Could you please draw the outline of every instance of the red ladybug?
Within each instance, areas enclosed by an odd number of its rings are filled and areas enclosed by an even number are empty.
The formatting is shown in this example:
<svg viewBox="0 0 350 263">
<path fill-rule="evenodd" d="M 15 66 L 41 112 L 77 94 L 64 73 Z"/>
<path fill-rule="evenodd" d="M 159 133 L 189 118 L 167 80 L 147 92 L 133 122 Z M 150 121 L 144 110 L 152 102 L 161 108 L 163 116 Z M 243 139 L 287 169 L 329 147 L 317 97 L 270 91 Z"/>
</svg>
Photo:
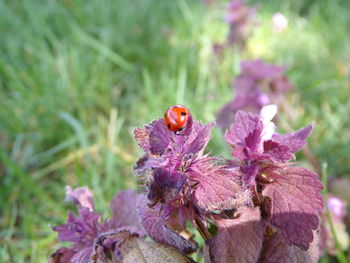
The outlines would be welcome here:
<svg viewBox="0 0 350 263">
<path fill-rule="evenodd" d="M 190 115 L 189 109 L 181 105 L 175 105 L 168 108 L 164 116 L 165 123 L 168 129 L 176 134 L 181 131 L 185 129 L 189 119 Z"/>
</svg>

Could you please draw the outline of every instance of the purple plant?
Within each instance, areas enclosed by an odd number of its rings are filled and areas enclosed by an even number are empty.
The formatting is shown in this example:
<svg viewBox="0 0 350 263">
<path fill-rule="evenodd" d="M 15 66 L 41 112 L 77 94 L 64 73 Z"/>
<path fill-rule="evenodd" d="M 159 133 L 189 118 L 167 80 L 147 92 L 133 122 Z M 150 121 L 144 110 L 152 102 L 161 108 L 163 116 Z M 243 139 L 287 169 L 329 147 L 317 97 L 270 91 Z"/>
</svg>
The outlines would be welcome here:
<svg viewBox="0 0 350 263">
<path fill-rule="evenodd" d="M 217 120 L 217 124 L 221 129 L 226 130 L 234 121 L 235 114 L 238 110 L 242 110 L 255 113 L 259 113 L 263 106 L 272 103 L 279 105 L 283 98 L 283 96 L 292 86 L 284 75 L 286 68 L 285 66 L 281 66 L 264 63 L 262 60 L 255 60 L 251 61 L 245 61 L 241 63 L 241 73 L 238 75 L 233 84 L 235 95 L 234 99 L 223 107 L 218 113 Z"/>
<path fill-rule="evenodd" d="M 311 125 L 292 133 L 282 135 L 275 132 L 275 126 L 271 121 L 276 112 L 276 107 L 271 105 L 264 107 L 260 115 L 238 111 L 235 117 L 235 122 L 226 133 L 225 138 L 233 149 L 232 154 L 235 159 L 229 163 L 235 167 L 239 167 L 242 184 L 251 191 L 254 208 L 248 208 L 232 218 L 228 218 L 218 224 L 219 231 L 214 237 L 206 242 L 212 262 L 316 262 L 319 254 L 317 242 L 316 231 L 319 226 L 319 215 L 323 207 L 323 200 L 320 193 L 322 185 L 316 174 L 304 168 L 291 166 L 290 160 L 294 158 L 293 153 L 297 151 L 305 144 L 305 140 L 311 131 Z M 243 233 L 239 239 L 229 238 L 231 236 L 237 236 L 237 233 Z M 225 238 L 229 242 L 224 242 Z"/>
<path fill-rule="evenodd" d="M 58 241 L 71 242 L 71 247 L 60 247 L 50 258 L 50 263 L 66 263 L 103 262 L 121 262 L 119 247 L 124 238 L 103 238 L 110 232 L 119 232 L 127 230 L 140 236 L 145 236 L 144 230 L 139 221 L 139 217 L 135 208 L 142 196 L 136 194 L 135 190 L 129 190 L 121 192 L 112 199 L 110 206 L 113 216 L 109 219 L 101 221 L 100 215 L 95 212 L 92 194 L 87 187 L 81 187 L 73 190 L 67 186 L 66 191 L 67 195 L 66 200 L 71 201 L 78 207 L 78 216 L 71 212 L 68 213 L 68 219 L 66 223 L 52 228 L 58 232 Z"/>
<path fill-rule="evenodd" d="M 232 159 L 223 160 L 204 153 L 213 125 L 194 121 L 191 114 L 185 129 L 178 136 L 168 129 L 163 118 L 156 120 L 143 127 L 135 129 L 135 138 L 145 153 L 135 165 L 134 170 L 144 184 L 146 195 L 138 195 L 132 190 L 122 192 L 115 196 L 110 205 L 113 215 L 110 219 L 102 220 L 95 210 L 91 192 L 85 187 L 74 189 L 66 188 L 67 195 L 66 200 L 71 201 L 78 206 L 78 215 L 69 212 L 67 223 L 54 227 L 58 234 L 59 241 L 71 242 L 70 247 L 61 247 L 50 258 L 50 263 L 119 263 L 140 262 L 141 257 L 145 262 L 160 263 L 165 255 L 172 262 L 194 262 L 184 255 L 197 251 L 198 246 L 188 228 L 189 221 L 196 228 L 204 240 L 204 255 L 206 263 L 270 263 L 291 262 L 315 263 L 319 259 L 321 245 L 318 234 L 320 213 L 323 211 L 322 186 L 317 174 L 305 168 L 294 166 L 295 153 L 303 147 L 312 129 L 311 125 L 291 133 L 281 134 L 276 132 L 276 127 L 272 120 L 277 112 L 276 105 L 269 105 L 262 108 L 260 115 L 241 111 L 236 113 L 234 122 L 225 134 L 226 141 L 232 148 Z M 333 206 L 340 216 L 343 216 L 341 206 Z M 156 243 L 142 239 L 147 235 L 152 238 Z"/>
<path fill-rule="evenodd" d="M 176 136 L 166 128 L 164 120 L 160 119 L 134 131 L 139 144 L 146 152 L 136 165 L 135 170 L 146 183 L 148 195 L 139 209 L 143 225 L 148 235 L 158 242 L 178 248 L 183 253 L 190 253 L 198 248 L 190 239 L 186 239 L 180 234 L 186 231 L 186 221 L 192 222 L 205 240 L 205 248 L 206 262 L 218 263 L 235 262 L 316 262 L 319 255 L 317 230 L 319 226 L 319 215 L 323 208 L 323 200 L 320 193 L 322 186 L 317 174 L 304 168 L 292 166 L 290 162 L 294 157 L 294 153 L 302 147 L 313 127 L 308 126 L 295 132 L 284 134 L 277 133 L 271 120 L 276 113 L 276 107 L 272 105 L 263 108 L 260 115 L 237 111 L 234 123 L 224 136 L 233 149 L 232 154 L 234 158 L 223 163 L 216 158 L 203 153 L 210 136 L 211 124 L 204 125 L 192 120 L 184 136 Z M 217 231 L 211 229 L 215 224 Z"/>
<path fill-rule="evenodd" d="M 251 31 L 253 25 L 252 20 L 256 12 L 256 8 L 250 8 L 245 5 L 244 1 L 240 0 L 233 0 L 229 3 L 227 13 L 224 20 L 228 23 L 229 27 L 229 33 L 227 37 L 227 45 L 231 46 L 235 44 L 243 48 L 245 47 L 246 43 Z"/>
<path fill-rule="evenodd" d="M 191 118 L 183 136 L 178 136 L 168 130 L 163 119 L 157 119 L 144 127 L 135 130 L 135 138 L 146 153 L 138 162 L 135 168 L 135 172 L 140 175 L 146 182 L 148 193 L 145 205 L 139 208 L 144 227 L 148 235 L 158 242 L 176 247 L 185 254 L 196 250 L 197 245 L 189 240 L 185 240 L 178 233 L 185 230 L 187 220 L 191 221 L 204 237 L 208 238 L 210 234 L 207 229 L 206 217 L 213 211 L 223 208 L 229 204 L 234 208 L 244 204 L 250 202 L 250 197 L 248 192 L 242 189 L 235 169 L 228 169 L 216 159 L 203 153 L 210 137 L 210 132 L 213 124 L 204 125 L 195 121 Z"/>
</svg>

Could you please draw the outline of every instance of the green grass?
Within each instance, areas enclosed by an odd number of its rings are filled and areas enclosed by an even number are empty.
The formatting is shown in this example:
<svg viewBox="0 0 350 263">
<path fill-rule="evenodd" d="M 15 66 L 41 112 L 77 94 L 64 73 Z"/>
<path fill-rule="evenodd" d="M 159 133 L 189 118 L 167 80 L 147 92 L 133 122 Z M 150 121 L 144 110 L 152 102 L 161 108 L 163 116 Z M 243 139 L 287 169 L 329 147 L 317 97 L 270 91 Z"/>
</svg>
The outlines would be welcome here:
<svg viewBox="0 0 350 263">
<path fill-rule="evenodd" d="M 224 40 L 228 28 L 222 20 L 224 9 L 219 4 L 207 9 L 198 1 L 115 0 L 97 1 L 72 0 L 22 1 L 2 0 L 0 4 L 0 139 L 1 151 L 0 158 L 1 184 L 0 199 L 0 262 L 45 262 L 49 254 L 57 247 L 56 236 L 49 226 L 64 222 L 69 205 L 63 202 L 65 185 L 79 186 L 86 185 L 93 189 L 99 211 L 106 216 L 109 199 L 120 189 L 135 187 L 135 179 L 131 168 L 141 153 L 133 139 L 132 129 L 163 115 L 165 109 L 176 102 L 189 106 L 196 119 L 206 122 L 215 120 L 216 111 L 233 96 L 229 84 L 238 71 L 239 60 L 259 57 L 274 63 L 286 63 L 289 67 L 288 76 L 295 86 L 288 98 L 293 109 L 293 120 L 282 114 L 281 120 L 296 129 L 314 120 L 316 125 L 308 144 L 319 162 L 327 162 L 329 177 L 350 175 L 350 122 L 348 116 L 350 109 L 350 65 L 349 6 L 346 1 L 259 1 L 258 19 L 260 26 L 256 28 L 245 52 L 228 50 L 222 60 L 215 58 L 211 51 L 212 44 Z M 271 15 L 279 10 L 289 18 L 289 30 L 280 34 L 271 33 Z M 215 130 L 209 148 L 214 154 L 228 154 L 221 132 Z"/>
</svg>

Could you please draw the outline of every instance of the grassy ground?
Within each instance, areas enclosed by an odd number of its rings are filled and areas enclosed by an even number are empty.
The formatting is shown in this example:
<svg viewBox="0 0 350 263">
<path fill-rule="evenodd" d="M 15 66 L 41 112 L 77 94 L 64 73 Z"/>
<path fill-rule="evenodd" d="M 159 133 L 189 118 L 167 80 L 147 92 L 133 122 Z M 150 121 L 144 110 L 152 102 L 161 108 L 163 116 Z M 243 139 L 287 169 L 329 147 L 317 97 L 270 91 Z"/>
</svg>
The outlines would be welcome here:
<svg viewBox="0 0 350 263">
<path fill-rule="evenodd" d="M 187 104 L 196 118 L 206 122 L 214 120 L 216 111 L 233 96 L 229 83 L 237 73 L 240 59 L 261 58 L 274 63 L 283 63 L 289 66 L 288 75 L 295 87 L 288 98 L 293 108 L 294 117 L 281 116 L 282 121 L 287 122 L 295 129 L 315 120 L 315 129 L 308 143 L 319 163 L 328 162 L 330 176 L 350 176 L 350 119 L 350 85 L 349 81 L 350 67 L 349 5 L 346 0 L 304 1 L 266 1 L 258 3 L 258 26 L 249 42 L 247 52 L 227 51 L 223 60 L 219 61 L 212 55 L 212 43 L 225 40 L 227 26 L 222 20 L 225 10 L 218 5 L 206 9 L 199 1 L 106 0 L 102 2 L 97 0 L 73 0 L 20 1 L 2 0 L 0 4 L 0 170 L 1 174 L 0 209 L 0 262 L 44 262 L 56 246 L 56 235 L 51 229 L 51 225 L 63 222 L 69 205 L 63 202 L 65 185 L 79 186 L 86 185 L 93 189 L 98 208 L 105 216 L 109 201 L 116 191 L 135 186 L 135 178 L 131 172 L 134 161 L 142 154 L 133 139 L 132 129 L 163 115 L 164 109 L 175 103 Z M 271 16 L 279 10 L 289 18 L 289 30 L 277 35 L 271 31 Z M 221 133 L 216 129 L 209 147 L 215 154 L 228 154 Z"/>
</svg>

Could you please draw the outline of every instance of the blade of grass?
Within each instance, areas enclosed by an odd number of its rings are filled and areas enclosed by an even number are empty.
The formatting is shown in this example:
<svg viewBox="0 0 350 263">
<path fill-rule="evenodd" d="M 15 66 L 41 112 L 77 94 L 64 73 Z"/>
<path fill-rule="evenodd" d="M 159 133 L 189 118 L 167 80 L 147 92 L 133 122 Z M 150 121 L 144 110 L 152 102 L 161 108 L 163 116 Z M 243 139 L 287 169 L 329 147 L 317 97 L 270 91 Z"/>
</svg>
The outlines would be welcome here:
<svg viewBox="0 0 350 263">
<path fill-rule="evenodd" d="M 95 50 L 96 52 L 100 53 L 110 60 L 115 64 L 121 68 L 128 72 L 133 72 L 133 67 L 131 63 L 130 63 L 121 56 L 98 40 L 89 35 L 76 26 L 75 29 L 76 30 L 78 34 L 80 39 L 86 44 Z"/>
<path fill-rule="evenodd" d="M 40 199 L 45 201 L 48 206 L 55 207 L 59 210 L 62 209 L 57 203 L 56 201 L 51 199 L 45 192 L 43 188 L 42 189 L 36 181 L 35 181 L 12 161 L 6 155 L 6 154 L 1 151 L 0 152 L 0 159 L 10 170 L 13 175 L 19 179 L 19 183 L 26 186 L 26 188 L 36 195 Z"/>
</svg>

